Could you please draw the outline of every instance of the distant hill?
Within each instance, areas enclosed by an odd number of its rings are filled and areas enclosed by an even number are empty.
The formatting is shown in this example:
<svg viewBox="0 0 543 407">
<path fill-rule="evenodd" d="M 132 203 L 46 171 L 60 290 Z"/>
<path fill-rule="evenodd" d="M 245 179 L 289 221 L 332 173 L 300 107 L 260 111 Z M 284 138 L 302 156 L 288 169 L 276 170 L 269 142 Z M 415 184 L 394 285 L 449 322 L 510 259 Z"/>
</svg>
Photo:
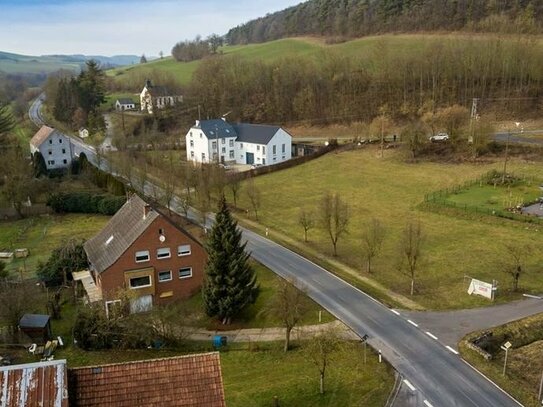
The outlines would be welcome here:
<svg viewBox="0 0 543 407">
<path fill-rule="evenodd" d="M 124 65 L 139 63 L 140 57 L 135 55 L 121 55 L 109 57 L 105 56 L 67 55 L 53 55 L 31 56 L 5 52 L 0 51 L 0 71 L 11 74 L 19 73 L 22 74 L 35 74 L 50 73 L 62 69 L 72 70 L 78 72 L 88 59 L 96 59 L 106 68 Z"/>
<path fill-rule="evenodd" d="M 296 36 L 358 37 L 389 32 L 453 31 L 466 29 L 485 32 L 517 32 L 530 33 L 542 31 L 543 10 L 543 0 L 517 0 L 513 1 L 481 0 L 457 0 L 451 1 L 435 0 L 310 0 L 295 6 L 248 22 L 232 29 L 225 36 L 229 44 L 256 43 Z"/>
</svg>

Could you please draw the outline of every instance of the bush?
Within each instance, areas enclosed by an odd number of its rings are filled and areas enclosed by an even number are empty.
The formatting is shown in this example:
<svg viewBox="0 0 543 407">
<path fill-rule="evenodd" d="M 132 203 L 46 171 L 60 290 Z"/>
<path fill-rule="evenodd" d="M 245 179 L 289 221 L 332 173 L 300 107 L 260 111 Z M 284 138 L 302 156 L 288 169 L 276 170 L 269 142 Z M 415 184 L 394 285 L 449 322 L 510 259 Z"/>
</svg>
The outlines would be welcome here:
<svg viewBox="0 0 543 407">
<path fill-rule="evenodd" d="M 73 213 L 94 213 L 112 216 L 122 207 L 126 201 L 125 196 L 115 196 L 107 194 L 98 195 L 87 192 L 73 192 L 71 193 L 58 193 L 50 195 L 47 201 L 47 205 L 51 207 L 56 213 L 62 213 L 66 212 Z"/>
<path fill-rule="evenodd" d="M 39 263 L 37 269 L 37 274 L 40 280 L 44 282 L 49 286 L 60 286 L 65 280 L 71 280 L 71 272 L 78 271 L 88 268 L 88 262 L 86 254 L 84 250 L 82 241 L 79 242 L 71 240 L 62 246 L 54 249 L 46 263 Z"/>
</svg>

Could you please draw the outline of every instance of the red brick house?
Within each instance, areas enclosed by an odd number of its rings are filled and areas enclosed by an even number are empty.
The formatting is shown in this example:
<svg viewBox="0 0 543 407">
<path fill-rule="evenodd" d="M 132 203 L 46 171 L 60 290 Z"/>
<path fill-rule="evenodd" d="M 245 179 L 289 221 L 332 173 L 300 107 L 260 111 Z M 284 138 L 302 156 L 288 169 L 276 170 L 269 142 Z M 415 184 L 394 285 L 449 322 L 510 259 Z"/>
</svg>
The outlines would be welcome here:
<svg viewBox="0 0 543 407">
<path fill-rule="evenodd" d="M 134 194 L 112 218 L 100 233 L 86 242 L 84 246 L 90 265 L 91 275 L 107 306 L 120 302 L 119 291 L 126 288 L 129 292 L 131 313 L 149 310 L 153 305 L 164 304 L 175 299 L 186 298 L 195 293 L 202 285 L 206 255 L 202 246 L 189 233 L 173 222 L 166 216 Z"/>
</svg>

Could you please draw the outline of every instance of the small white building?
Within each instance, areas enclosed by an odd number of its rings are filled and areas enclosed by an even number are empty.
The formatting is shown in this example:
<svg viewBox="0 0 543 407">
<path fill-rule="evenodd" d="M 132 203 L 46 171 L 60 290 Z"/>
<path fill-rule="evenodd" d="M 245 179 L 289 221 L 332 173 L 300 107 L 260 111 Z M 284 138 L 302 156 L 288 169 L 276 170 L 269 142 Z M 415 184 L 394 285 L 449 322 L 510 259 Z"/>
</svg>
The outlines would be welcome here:
<svg viewBox="0 0 543 407">
<path fill-rule="evenodd" d="M 292 157 L 292 136 L 280 127 L 276 126 L 249 124 L 244 123 L 232 124 L 220 119 L 196 121 L 195 125 L 191 127 L 186 135 L 187 160 L 199 163 L 210 163 L 214 162 L 243 164 L 264 165 L 276 164 L 288 160 Z"/>
<path fill-rule="evenodd" d="M 128 98 L 121 98 L 116 100 L 115 107 L 117 111 L 134 110 L 136 106 L 134 101 L 132 99 Z"/>
<path fill-rule="evenodd" d="M 167 106 L 172 106 L 183 101 L 183 96 L 177 95 L 165 86 L 160 86 L 152 85 L 151 81 L 147 80 L 145 85 L 140 95 L 141 111 L 146 111 L 152 115 L 154 107 L 161 109 Z"/>
<path fill-rule="evenodd" d="M 39 151 L 43 156 L 47 170 L 67 168 L 71 165 L 72 159 L 72 146 L 69 137 L 52 128 L 44 125 L 40 129 L 32 138 L 30 141 L 30 150 L 32 155 Z"/>
</svg>

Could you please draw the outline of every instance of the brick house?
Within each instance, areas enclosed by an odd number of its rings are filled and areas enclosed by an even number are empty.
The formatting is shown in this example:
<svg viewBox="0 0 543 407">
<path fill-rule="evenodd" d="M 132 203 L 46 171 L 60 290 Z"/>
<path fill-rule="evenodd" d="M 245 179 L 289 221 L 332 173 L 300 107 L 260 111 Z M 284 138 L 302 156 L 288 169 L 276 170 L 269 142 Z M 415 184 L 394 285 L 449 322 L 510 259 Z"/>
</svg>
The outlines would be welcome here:
<svg viewBox="0 0 543 407">
<path fill-rule="evenodd" d="M 95 284 L 106 304 L 106 309 L 120 301 L 119 291 L 125 289 L 129 291 L 130 305 L 131 312 L 139 312 L 151 309 L 153 305 L 164 304 L 176 299 L 187 298 L 200 289 L 202 283 L 206 258 L 205 250 L 190 234 L 159 211 L 134 194 L 112 218 L 100 233 L 86 242 L 84 246 L 90 265 L 90 273 Z"/>
</svg>

